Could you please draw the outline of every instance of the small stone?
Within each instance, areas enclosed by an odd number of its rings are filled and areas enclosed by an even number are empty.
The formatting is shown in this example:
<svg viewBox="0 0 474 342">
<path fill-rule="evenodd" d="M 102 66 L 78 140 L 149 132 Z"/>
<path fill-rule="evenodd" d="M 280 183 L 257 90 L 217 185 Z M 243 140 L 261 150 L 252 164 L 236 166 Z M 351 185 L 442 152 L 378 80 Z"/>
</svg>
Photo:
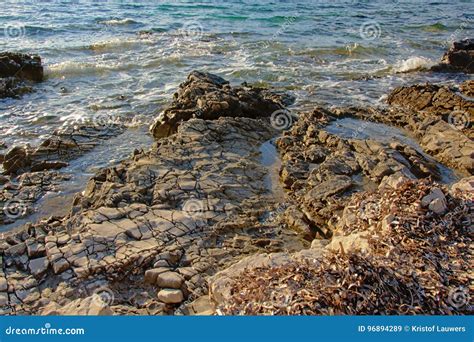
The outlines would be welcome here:
<svg viewBox="0 0 474 342">
<path fill-rule="evenodd" d="M 5 251 L 5 255 L 12 256 L 18 256 L 24 254 L 26 250 L 26 246 L 25 243 L 20 243 L 13 246 L 12 246 Z"/>
<path fill-rule="evenodd" d="M 177 304 L 182 302 L 184 298 L 182 291 L 178 289 L 163 289 L 158 292 L 158 299 L 163 302 L 167 304 Z"/>
<path fill-rule="evenodd" d="M 447 208 L 446 201 L 439 198 L 437 198 L 431 202 L 428 207 L 429 209 L 439 215 L 440 215 L 446 212 Z"/>
<path fill-rule="evenodd" d="M 155 269 L 150 269 L 145 272 L 145 275 L 144 279 L 145 283 L 155 285 L 156 283 L 157 278 L 160 273 L 166 272 L 170 269 L 166 268 L 153 268 Z"/>
<path fill-rule="evenodd" d="M 36 277 L 40 277 L 41 276 L 46 272 L 49 265 L 49 261 L 46 256 L 41 258 L 37 258 L 37 259 L 30 260 L 29 264 L 29 268 L 32 275 Z"/>
<path fill-rule="evenodd" d="M 38 242 L 35 241 L 27 245 L 27 248 L 28 256 L 31 258 L 43 256 L 45 252 L 45 249 L 44 245 L 38 243 Z"/>
<path fill-rule="evenodd" d="M 184 281 L 183 277 L 177 273 L 175 272 L 165 272 L 158 275 L 156 279 L 156 284 L 160 287 L 164 288 L 168 288 L 179 289 L 182 285 Z"/>
<path fill-rule="evenodd" d="M 53 263 L 53 270 L 55 274 L 57 274 L 61 273 L 70 268 L 70 266 L 68 262 L 63 258 L 60 258 L 60 259 Z"/>
<path fill-rule="evenodd" d="M 0 292 L 6 291 L 8 287 L 8 285 L 6 279 L 3 277 L 1 277 L 0 280 Z"/>
<path fill-rule="evenodd" d="M 428 209 L 438 214 L 443 214 L 447 209 L 447 202 L 444 193 L 438 188 L 433 188 L 429 194 L 423 197 L 421 201 L 421 205 L 424 207 L 428 207 Z"/>
<path fill-rule="evenodd" d="M 8 302 L 8 294 L 4 292 L 0 293 L 0 307 L 3 306 L 5 306 Z"/>
</svg>

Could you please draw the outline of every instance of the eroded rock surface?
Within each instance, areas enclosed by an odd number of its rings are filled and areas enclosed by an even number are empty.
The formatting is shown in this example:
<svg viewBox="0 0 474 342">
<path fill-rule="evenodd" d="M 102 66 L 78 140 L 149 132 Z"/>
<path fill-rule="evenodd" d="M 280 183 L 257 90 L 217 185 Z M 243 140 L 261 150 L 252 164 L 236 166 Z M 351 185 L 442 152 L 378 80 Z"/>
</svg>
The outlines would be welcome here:
<svg viewBox="0 0 474 342">
<path fill-rule="evenodd" d="M 448 87 L 427 84 L 396 88 L 388 97 L 388 102 L 396 108 L 383 118 L 379 115 L 380 120 L 409 128 L 419 137 L 421 146 L 430 154 L 447 165 L 457 168 L 467 174 L 471 174 L 474 170 L 474 158 L 473 154 L 474 148 L 472 122 L 474 117 L 474 102 L 470 99 L 460 96 Z M 471 88 L 466 82 L 463 86 L 464 91 Z"/>
<path fill-rule="evenodd" d="M 326 131 L 325 127 L 339 118 L 351 116 L 353 112 L 341 110 L 331 111 L 320 108 L 308 113 L 301 114 L 299 121 L 276 142 L 282 156 L 281 179 L 290 196 L 297 205 L 287 210 L 286 216 L 289 226 L 309 237 L 329 238 L 332 233 L 332 222 L 344 205 L 350 195 L 355 191 L 374 189 L 391 177 L 405 177 L 411 179 L 430 177 L 436 180 L 442 180 L 441 171 L 435 161 L 431 159 L 410 145 L 395 141 L 382 142 L 375 140 L 357 138 L 357 131 L 352 138 L 345 139 Z M 313 230 L 313 237 L 305 232 Z"/>
<path fill-rule="evenodd" d="M 3 168 L 7 174 L 20 174 L 24 172 L 58 169 L 68 165 L 67 162 L 78 157 L 91 150 L 101 142 L 119 134 L 123 132 L 123 127 L 114 124 L 101 126 L 97 125 L 92 125 L 70 126 L 60 130 L 55 131 L 50 137 L 45 140 L 37 147 L 25 146 L 15 146 L 8 150 L 4 156 L 3 161 Z"/>
<path fill-rule="evenodd" d="M 222 117 L 243 117 L 256 118 L 268 116 L 275 111 L 283 108 L 282 104 L 289 100 L 288 98 L 282 97 L 263 89 L 250 87 L 245 84 L 239 87 L 234 87 L 230 86 L 229 82 L 218 76 L 212 74 L 195 71 L 193 71 L 188 77 L 186 82 L 182 83 L 174 96 L 173 102 L 158 118 L 151 128 L 151 132 L 155 138 L 160 138 L 165 137 L 175 132 L 180 122 L 185 121 L 195 117 L 207 120 L 212 120 Z"/>
<path fill-rule="evenodd" d="M 221 118 L 214 121 L 195 119 L 182 123 L 175 135 L 157 142 L 150 152 L 138 154 L 133 159 L 98 173 L 89 183 L 83 194 L 76 199 L 73 211 L 68 218 L 45 221 L 10 236 L 1 247 L 3 254 L 2 264 L 5 300 L 1 314 L 40 313 L 62 306 L 71 306 L 74 301 L 91 296 L 105 286 L 114 298 L 106 303 L 115 314 L 154 314 L 178 311 L 188 312 L 188 305 L 195 299 L 207 294 L 207 277 L 237 261 L 244 256 L 260 252 L 274 252 L 301 249 L 304 245 L 299 238 L 279 224 L 266 218 L 269 210 L 278 206 L 264 182 L 267 171 L 260 163 L 260 145 L 275 134 L 268 122 L 244 118 Z"/>
<path fill-rule="evenodd" d="M 466 224 L 472 203 L 469 191 L 473 178 L 465 179 L 448 190 L 446 185 L 431 182 L 445 180 L 439 164 L 422 151 L 422 147 L 441 161 L 450 154 L 450 164 L 466 174 L 473 171 L 465 157 L 472 152 L 469 129 L 455 129 L 438 110 L 351 108 L 329 110 L 321 108 L 300 115 L 298 121 L 275 142 L 281 156 L 280 182 L 286 191 L 276 196 L 275 184 L 268 186 L 269 167 L 262 165 L 262 146 L 278 135 L 267 117 L 273 109 L 280 109 L 286 99 L 259 89 L 230 87 L 226 81 L 214 75 L 194 72 L 181 87 L 172 106 L 166 110 L 154 126 L 156 141 L 150 151 L 136 151 L 132 157 L 115 166 L 101 170 L 91 178 L 83 192 L 75 197 L 71 212 L 65 217 L 51 217 L 8 234 L 1 241 L 0 314 L 213 314 L 217 303 L 217 312 L 226 314 L 247 313 L 310 314 L 361 313 L 373 314 L 426 313 L 433 307 L 437 313 L 465 313 L 447 302 L 450 289 L 470 282 L 467 252 L 471 243 Z M 349 138 L 328 132 L 328 126 L 344 118 L 372 121 L 407 128 L 421 146 L 401 141 L 361 138 L 359 129 Z M 14 154 L 22 158 L 3 158 L 20 171 L 33 167 L 30 151 L 20 149 Z M 55 161 L 64 143 L 51 141 L 42 147 L 41 161 Z M 12 192 L 19 191 L 10 175 L 1 180 Z M 309 300 L 310 306 L 300 306 L 305 300 Z M 380 293 L 390 283 L 391 290 Z M 56 171 L 40 171 L 45 175 Z"/>
</svg>

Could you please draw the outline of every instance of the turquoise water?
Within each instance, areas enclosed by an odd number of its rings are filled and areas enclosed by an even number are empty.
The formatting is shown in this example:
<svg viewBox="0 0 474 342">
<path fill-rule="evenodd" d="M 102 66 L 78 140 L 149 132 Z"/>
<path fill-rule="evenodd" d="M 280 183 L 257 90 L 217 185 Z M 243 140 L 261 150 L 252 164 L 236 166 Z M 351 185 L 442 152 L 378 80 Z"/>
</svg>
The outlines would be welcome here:
<svg viewBox="0 0 474 342">
<path fill-rule="evenodd" d="M 473 36 L 474 8 L 472 1 L 369 1 L 237 1 L 233 2 L 215 1 L 95 1 L 89 0 L 51 1 L 2 1 L 0 8 L 0 51 L 11 50 L 42 55 L 46 68 L 47 80 L 36 87 L 36 91 L 19 99 L 0 99 L 0 140 L 10 146 L 19 143 L 36 143 L 55 129 L 79 118 L 103 115 L 112 116 L 132 127 L 140 127 L 148 124 L 171 98 L 174 91 L 192 69 L 198 69 L 217 73 L 234 83 L 245 81 L 292 91 L 297 97 L 296 108 L 309 108 L 316 103 L 334 105 L 383 103 L 383 97 L 390 89 L 401 84 L 419 82 L 450 82 L 462 80 L 467 76 L 434 74 L 414 70 L 428 66 L 441 58 L 450 40 Z M 112 160 L 116 151 L 148 144 L 149 139 L 136 139 L 132 147 L 126 141 L 110 150 Z"/>
</svg>

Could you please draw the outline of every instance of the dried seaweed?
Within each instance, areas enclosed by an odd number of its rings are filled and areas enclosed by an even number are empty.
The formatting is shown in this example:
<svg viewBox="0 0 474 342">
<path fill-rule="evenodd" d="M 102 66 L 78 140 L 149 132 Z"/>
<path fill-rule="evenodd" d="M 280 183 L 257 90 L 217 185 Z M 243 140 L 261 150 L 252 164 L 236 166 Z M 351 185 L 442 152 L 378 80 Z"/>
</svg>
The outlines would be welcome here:
<svg viewBox="0 0 474 342">
<path fill-rule="evenodd" d="M 430 192 L 433 186 L 428 180 L 406 182 L 402 187 L 378 192 L 355 194 L 349 205 L 355 208 L 367 207 L 368 202 L 373 203 L 371 215 L 360 211 L 354 224 L 343 229 L 343 234 L 366 231 L 374 232 L 369 239 L 370 252 L 338 251 L 326 251 L 318 262 L 302 261 L 276 267 L 251 269 L 236 277 L 231 290 L 232 298 L 219 309 L 225 314 L 266 315 L 323 315 L 346 314 L 354 315 L 375 314 L 473 314 L 469 300 L 473 282 L 471 249 L 472 245 L 472 215 L 473 203 L 468 194 L 446 195 L 448 211 L 441 216 L 421 207 L 421 199 Z M 453 290 L 461 287 L 466 288 L 464 303 L 453 303 Z M 383 222 L 389 214 L 391 223 L 384 226 Z"/>
</svg>

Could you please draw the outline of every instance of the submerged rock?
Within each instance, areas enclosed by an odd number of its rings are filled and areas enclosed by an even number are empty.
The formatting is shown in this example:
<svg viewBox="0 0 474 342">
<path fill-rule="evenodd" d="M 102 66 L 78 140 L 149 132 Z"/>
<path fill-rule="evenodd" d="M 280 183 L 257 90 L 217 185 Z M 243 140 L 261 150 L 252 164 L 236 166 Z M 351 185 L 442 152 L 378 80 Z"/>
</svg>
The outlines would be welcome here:
<svg viewBox="0 0 474 342">
<path fill-rule="evenodd" d="M 156 139 L 165 137 L 176 132 L 179 123 L 195 117 L 207 120 L 214 120 L 220 117 L 245 117 L 254 118 L 270 116 L 275 111 L 283 108 L 282 103 L 286 99 L 263 89 L 250 87 L 245 85 L 238 87 L 234 87 L 230 86 L 229 82 L 218 76 L 208 73 L 193 71 L 188 77 L 186 82 L 182 83 L 177 91 L 174 95 L 173 103 L 162 112 L 151 128 L 151 132 Z"/>
<path fill-rule="evenodd" d="M 458 42 L 453 42 L 452 45 L 442 58 L 441 63 L 432 67 L 432 71 L 451 72 L 457 72 L 474 73 L 474 39 L 465 39 Z"/>
<path fill-rule="evenodd" d="M 86 125 L 70 127 L 56 131 L 36 147 L 26 146 L 14 146 L 6 153 L 3 159 L 3 168 L 7 174 L 20 174 L 24 172 L 31 172 L 59 169 L 68 165 L 67 162 L 78 157 L 91 150 L 101 142 L 117 135 L 123 132 L 123 127 L 117 124 L 112 124 L 108 125 Z"/>
</svg>

